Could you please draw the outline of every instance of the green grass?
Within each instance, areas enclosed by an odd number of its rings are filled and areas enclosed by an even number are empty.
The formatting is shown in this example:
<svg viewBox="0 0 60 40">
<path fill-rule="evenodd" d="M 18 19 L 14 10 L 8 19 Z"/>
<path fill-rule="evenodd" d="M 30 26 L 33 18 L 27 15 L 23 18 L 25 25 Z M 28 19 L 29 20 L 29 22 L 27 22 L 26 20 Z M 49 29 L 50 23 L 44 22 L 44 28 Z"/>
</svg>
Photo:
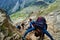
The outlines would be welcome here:
<svg viewBox="0 0 60 40">
<path fill-rule="evenodd" d="M 28 16 L 29 18 L 29 16 L 32 11 L 35 11 L 40 8 L 33 6 L 35 7 L 30 7 L 30 6 L 26 8 L 23 9 L 25 10 L 22 10 L 12 14 L 13 15 L 10 15 L 11 20 L 14 20 L 12 21 L 22 19 L 25 20 Z M 34 10 L 34 8 L 35 8 L 35 9 Z"/>
<path fill-rule="evenodd" d="M 17 12 L 13 14 L 9 17 L 13 20 L 24 19 L 28 16 L 28 14 Z"/>
<path fill-rule="evenodd" d="M 42 11 L 37 15 L 44 15 L 54 11 L 55 10 L 57 10 L 59 8 L 60 9 L 59 3 L 57 2 L 56 2 L 52 4 L 47 7 L 48 8 L 43 9 L 43 11 Z"/>
</svg>

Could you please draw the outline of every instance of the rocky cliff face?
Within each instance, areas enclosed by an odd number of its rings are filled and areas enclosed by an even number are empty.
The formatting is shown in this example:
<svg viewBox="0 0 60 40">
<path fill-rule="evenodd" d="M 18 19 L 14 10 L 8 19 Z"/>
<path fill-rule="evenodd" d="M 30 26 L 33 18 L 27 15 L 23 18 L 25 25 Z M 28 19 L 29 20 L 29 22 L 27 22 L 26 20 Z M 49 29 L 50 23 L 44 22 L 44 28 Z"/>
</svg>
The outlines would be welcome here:
<svg viewBox="0 0 60 40">
<path fill-rule="evenodd" d="M 50 33 L 52 35 L 55 40 L 60 40 L 60 10 L 59 10 L 52 12 L 46 15 L 42 15 L 46 18 L 47 21 L 49 34 Z M 5 19 L 2 26 L 0 26 L 0 40 L 20 40 L 21 38 L 20 32 L 18 31 L 17 30 L 8 20 L 9 19 Z M 32 36 L 29 38 L 32 38 L 32 40 L 36 40 L 37 39 L 34 35 L 33 33 Z M 46 35 L 45 40 L 49 40 L 49 39 Z M 33 37 L 34 37 L 34 38 L 33 39 Z"/>
<path fill-rule="evenodd" d="M 0 10 L 0 40 L 20 40 L 20 36 L 21 38 L 19 31 L 14 27 L 16 26 L 13 26 L 11 22 L 10 22 L 6 16 L 5 11 L 1 10 Z"/>
<path fill-rule="evenodd" d="M 48 26 L 48 30 L 55 40 L 60 40 L 60 10 L 59 10 L 52 12 L 45 16 L 44 17 L 46 18 Z"/>
<path fill-rule="evenodd" d="M 20 39 L 20 35 L 19 31 L 14 27 L 16 26 L 14 26 L 10 23 L 8 22 L 10 21 L 5 20 L 2 26 L 0 26 L 0 40 L 19 40 Z"/>
</svg>

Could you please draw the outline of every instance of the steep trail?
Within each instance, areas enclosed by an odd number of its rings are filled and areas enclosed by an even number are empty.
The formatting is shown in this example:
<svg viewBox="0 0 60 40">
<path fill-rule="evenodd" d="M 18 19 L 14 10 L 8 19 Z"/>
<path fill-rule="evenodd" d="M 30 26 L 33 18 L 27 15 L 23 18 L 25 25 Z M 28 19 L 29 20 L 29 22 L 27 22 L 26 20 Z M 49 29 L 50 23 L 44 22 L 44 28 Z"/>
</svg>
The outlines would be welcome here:
<svg viewBox="0 0 60 40">
<path fill-rule="evenodd" d="M 46 18 L 48 26 L 48 32 L 52 35 L 55 40 L 60 40 L 60 17 L 59 19 L 60 15 L 60 10 L 55 10 L 57 11 L 50 12 L 49 14 L 43 15 L 42 16 Z M 30 34 L 28 34 L 29 36 L 27 38 L 29 37 L 30 38 L 33 40 L 37 40 L 37 39 L 34 35 L 34 33 Z M 50 40 L 46 35 L 44 40 Z M 31 17 L 32 17 L 32 16 L 31 15 Z M 33 39 L 33 37 L 34 37 L 34 38 Z"/>
</svg>

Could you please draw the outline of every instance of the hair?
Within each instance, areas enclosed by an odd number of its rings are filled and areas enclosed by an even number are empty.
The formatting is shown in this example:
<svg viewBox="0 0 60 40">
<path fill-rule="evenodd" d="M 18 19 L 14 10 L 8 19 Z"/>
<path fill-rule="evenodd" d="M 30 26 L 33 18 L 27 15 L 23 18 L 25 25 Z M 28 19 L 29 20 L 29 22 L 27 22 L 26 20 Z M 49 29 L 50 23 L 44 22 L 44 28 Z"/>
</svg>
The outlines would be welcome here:
<svg viewBox="0 0 60 40">
<path fill-rule="evenodd" d="M 32 21 L 31 17 L 29 20 L 30 21 Z"/>
</svg>

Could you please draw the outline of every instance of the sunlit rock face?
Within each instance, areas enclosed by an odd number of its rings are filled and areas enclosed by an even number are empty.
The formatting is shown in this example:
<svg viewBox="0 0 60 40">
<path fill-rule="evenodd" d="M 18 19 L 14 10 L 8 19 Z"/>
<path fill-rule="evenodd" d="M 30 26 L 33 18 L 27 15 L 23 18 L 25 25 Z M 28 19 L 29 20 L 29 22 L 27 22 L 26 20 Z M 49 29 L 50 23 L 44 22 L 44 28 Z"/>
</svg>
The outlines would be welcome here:
<svg viewBox="0 0 60 40">
<path fill-rule="evenodd" d="M 45 16 L 45 17 L 47 21 L 48 26 L 48 30 L 55 40 L 60 40 L 59 36 L 60 38 L 60 11 L 58 9 L 57 11 L 49 13 L 49 14 Z"/>
<path fill-rule="evenodd" d="M 3 40 L 4 38 L 4 36 L 2 32 L 0 32 L 0 40 Z"/>
</svg>

